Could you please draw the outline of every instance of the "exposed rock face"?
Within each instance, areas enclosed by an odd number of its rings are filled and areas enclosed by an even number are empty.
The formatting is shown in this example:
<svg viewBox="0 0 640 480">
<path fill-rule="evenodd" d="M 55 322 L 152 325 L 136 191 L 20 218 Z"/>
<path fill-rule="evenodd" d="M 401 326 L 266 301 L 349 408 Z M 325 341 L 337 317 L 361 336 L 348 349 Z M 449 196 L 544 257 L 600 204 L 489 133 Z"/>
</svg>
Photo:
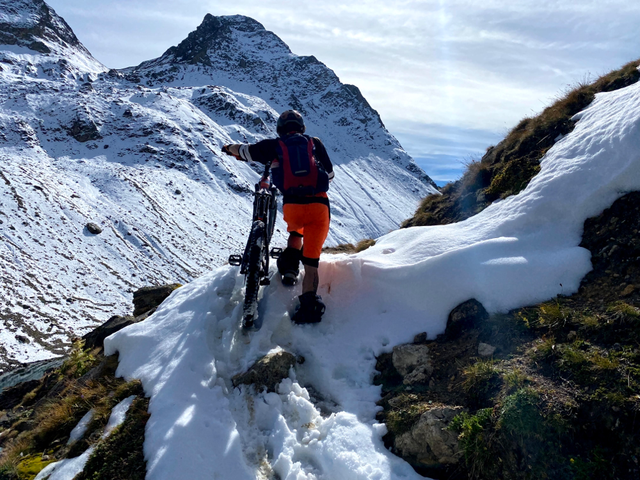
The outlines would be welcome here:
<svg viewBox="0 0 640 480">
<path fill-rule="evenodd" d="M 454 309 L 450 313 L 447 321 L 446 334 L 450 339 L 454 339 L 460 336 L 466 330 L 475 328 L 488 319 L 489 315 L 481 303 L 474 299 L 471 299 L 459 305 Z"/>
<path fill-rule="evenodd" d="M 32 49 L 41 53 L 51 53 L 50 49 L 43 40 L 75 47 L 81 47 L 81 44 L 67 23 L 60 17 L 42 0 L 0 0 L 0 9 L 3 14 L 0 18 L 0 44 L 17 45 Z"/>
<path fill-rule="evenodd" d="M 181 286 L 180 284 L 170 284 L 168 285 L 144 287 L 139 289 L 133 293 L 133 299 L 134 309 L 133 316 L 137 317 L 152 310 L 157 308 L 173 291 Z"/>
<path fill-rule="evenodd" d="M 403 384 L 410 385 L 416 383 L 423 383 L 429 380 L 433 372 L 433 367 L 431 359 L 429 355 L 429 346 L 422 344 L 404 344 L 393 348 L 392 359 L 393 365 L 396 369 L 403 377 Z"/>
<path fill-rule="evenodd" d="M 109 320 L 99 327 L 92 331 L 82 337 L 85 342 L 85 348 L 102 347 L 105 338 L 123 328 L 136 322 L 135 316 L 116 316 L 111 317 Z"/>
<path fill-rule="evenodd" d="M 403 458 L 410 457 L 415 458 L 415 465 L 432 468 L 454 464 L 458 462 L 462 455 L 458 442 L 457 434 L 446 429 L 452 419 L 463 410 L 462 407 L 439 406 L 431 409 L 424 413 L 410 431 L 403 434 L 396 438 L 395 446 Z"/>
<path fill-rule="evenodd" d="M 257 391 L 264 389 L 271 392 L 275 392 L 278 384 L 284 379 L 289 377 L 289 371 L 297 362 L 296 357 L 291 353 L 284 351 L 271 353 L 257 361 L 246 373 L 236 375 L 232 380 L 235 387 L 242 384 L 251 385 L 255 385 Z"/>
<path fill-rule="evenodd" d="M 227 84 L 227 80 L 233 81 L 236 91 L 262 97 L 277 111 L 294 108 L 304 115 L 308 131 L 323 138 L 332 135 L 332 142 L 336 143 L 332 158 L 337 164 L 349 162 L 360 157 L 367 157 L 372 149 L 379 155 L 402 169 L 404 182 L 426 193 L 437 193 L 437 186 L 406 154 L 395 139 L 386 130 L 378 114 L 368 103 L 356 86 L 342 84 L 334 72 L 312 56 L 295 56 L 282 40 L 253 19 L 239 15 L 217 17 L 207 14 L 199 27 L 177 46 L 169 48 L 161 57 L 143 63 L 136 67 L 123 70 L 127 78 L 154 86 L 160 84 L 188 84 L 190 74 L 210 75 L 217 84 Z M 335 132 L 344 132 L 346 141 L 336 138 Z M 257 125 L 261 123 L 261 119 L 254 119 Z"/>
</svg>

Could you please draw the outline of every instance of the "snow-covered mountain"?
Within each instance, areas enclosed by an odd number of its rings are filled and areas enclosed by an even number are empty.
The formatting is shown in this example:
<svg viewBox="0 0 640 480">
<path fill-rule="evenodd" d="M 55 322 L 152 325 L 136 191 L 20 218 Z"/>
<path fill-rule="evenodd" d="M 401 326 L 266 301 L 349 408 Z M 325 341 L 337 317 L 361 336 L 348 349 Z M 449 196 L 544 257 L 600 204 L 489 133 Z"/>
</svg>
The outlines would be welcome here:
<svg viewBox="0 0 640 480">
<path fill-rule="evenodd" d="M 306 117 L 308 133 L 322 138 L 336 167 L 336 179 L 332 186 L 332 227 L 328 243 L 349 242 L 386 233 L 414 212 L 418 200 L 435 189 L 432 181 L 420 170 L 387 130 L 355 86 L 342 85 L 332 71 L 312 57 L 297 57 L 273 34 L 248 17 L 206 17 L 202 25 L 177 47 L 170 48 L 162 57 L 122 71 L 110 70 L 94 59 L 63 20 L 41 0 L 0 0 L 0 263 L 2 270 L 0 317 L 0 357 L 3 362 L 34 360 L 62 352 L 70 339 L 114 314 L 128 314 L 132 290 L 145 285 L 169 282 L 186 282 L 225 262 L 229 254 L 240 252 L 249 227 L 253 186 L 261 169 L 220 154 L 223 143 L 252 141 L 275 136 L 275 119 L 284 108 L 298 108 Z M 279 223 L 274 245 L 285 241 L 284 223 Z"/>
</svg>

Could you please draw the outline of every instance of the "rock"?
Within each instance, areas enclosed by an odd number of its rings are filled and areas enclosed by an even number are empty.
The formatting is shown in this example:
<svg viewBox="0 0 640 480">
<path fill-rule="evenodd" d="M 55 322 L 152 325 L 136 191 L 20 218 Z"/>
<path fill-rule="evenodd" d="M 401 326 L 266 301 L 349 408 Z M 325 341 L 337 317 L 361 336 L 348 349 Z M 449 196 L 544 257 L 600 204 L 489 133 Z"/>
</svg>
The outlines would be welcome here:
<svg viewBox="0 0 640 480">
<path fill-rule="evenodd" d="M 103 324 L 92 331 L 84 335 L 82 338 L 85 342 L 85 348 L 102 347 L 104 339 L 108 336 L 123 328 L 136 322 L 135 316 L 113 316 Z"/>
<path fill-rule="evenodd" d="M 461 458 L 463 453 L 459 447 L 458 436 L 455 432 L 447 430 L 448 425 L 455 416 L 464 410 L 461 406 L 437 406 L 422 414 L 411 430 L 398 436 L 395 441 L 395 448 L 402 457 L 415 459 L 415 464 L 422 467 L 437 468 L 443 466 L 456 464 Z"/>
<path fill-rule="evenodd" d="M 496 349 L 497 348 L 489 344 L 480 342 L 478 346 L 478 355 L 482 357 L 485 357 L 492 356 Z"/>
<path fill-rule="evenodd" d="M 470 299 L 454 308 L 449 315 L 445 332 L 448 338 L 453 339 L 457 338 L 466 330 L 478 327 L 482 322 L 486 321 L 489 317 L 488 313 L 481 303 L 474 299 Z"/>
<path fill-rule="evenodd" d="M 98 125 L 91 119 L 84 119 L 76 118 L 68 129 L 67 129 L 70 136 L 71 136 L 79 142 L 83 143 L 92 140 L 96 140 L 102 138 L 100 135 Z"/>
<path fill-rule="evenodd" d="M 277 352 L 268 354 L 259 360 L 244 373 L 236 375 L 232 378 L 232 382 L 235 387 L 242 384 L 251 385 L 255 385 L 257 392 L 265 389 L 271 392 L 275 392 L 278 385 L 281 381 L 289 376 L 289 371 L 296 363 L 296 357 L 291 353 L 284 351 Z"/>
<path fill-rule="evenodd" d="M 414 338 L 413 343 L 416 344 L 424 343 L 427 341 L 428 337 L 428 336 L 427 332 L 423 332 L 414 336 Z"/>
<path fill-rule="evenodd" d="M 631 284 L 625 287 L 621 294 L 621 296 L 628 296 L 632 294 L 635 290 L 635 285 Z"/>
<path fill-rule="evenodd" d="M 133 293 L 133 297 L 134 309 L 133 316 L 137 317 L 158 307 L 173 291 L 182 285 L 176 283 L 159 286 L 154 286 L 144 287 L 139 289 Z"/>
<path fill-rule="evenodd" d="M 102 233 L 102 229 L 96 224 L 94 223 L 87 223 L 86 226 L 87 230 L 91 233 L 95 235 Z"/>
<path fill-rule="evenodd" d="M 12 408 L 19 404 L 23 399 L 23 397 L 34 389 L 40 384 L 39 380 L 29 380 L 10 387 L 4 388 L 0 394 L 0 410 L 7 410 Z"/>
<path fill-rule="evenodd" d="M 29 344 L 30 342 L 29 338 L 25 337 L 27 336 L 20 335 L 16 335 L 15 338 L 20 342 L 24 344 Z"/>
<path fill-rule="evenodd" d="M 405 344 L 394 347 L 392 354 L 392 362 L 394 367 L 403 377 L 403 384 L 408 385 L 427 382 L 433 373 L 434 369 L 429 354 L 429 346 L 422 344 Z"/>
</svg>

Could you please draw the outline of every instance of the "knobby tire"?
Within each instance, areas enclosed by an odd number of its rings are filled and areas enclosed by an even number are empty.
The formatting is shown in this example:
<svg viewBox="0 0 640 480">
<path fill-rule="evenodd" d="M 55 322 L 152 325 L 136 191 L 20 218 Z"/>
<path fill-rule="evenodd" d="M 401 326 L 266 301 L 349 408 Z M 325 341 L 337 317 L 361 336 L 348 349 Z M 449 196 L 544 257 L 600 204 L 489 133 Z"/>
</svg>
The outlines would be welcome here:
<svg viewBox="0 0 640 480">
<path fill-rule="evenodd" d="M 245 297 L 243 311 L 243 328 L 248 329 L 253 328 L 257 315 L 258 295 L 259 291 L 263 259 L 265 253 L 264 240 L 265 224 L 259 220 L 253 223 L 249 241 L 249 259 L 247 271 L 245 276 L 246 280 Z"/>
</svg>

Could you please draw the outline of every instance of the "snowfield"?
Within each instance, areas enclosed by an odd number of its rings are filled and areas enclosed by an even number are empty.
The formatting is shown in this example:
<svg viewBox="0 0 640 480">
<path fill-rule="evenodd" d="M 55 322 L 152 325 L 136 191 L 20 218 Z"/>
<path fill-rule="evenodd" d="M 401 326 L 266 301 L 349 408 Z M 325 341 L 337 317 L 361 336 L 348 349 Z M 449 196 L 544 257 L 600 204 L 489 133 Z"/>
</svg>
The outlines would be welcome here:
<svg viewBox="0 0 640 480">
<path fill-rule="evenodd" d="M 261 303 L 262 329 L 247 335 L 240 331 L 243 279 L 232 266 L 219 267 L 174 292 L 150 318 L 114 334 L 105 341 L 106 354 L 119 353 L 119 376 L 141 379 L 146 393 L 151 397 L 145 444 L 149 479 L 244 479 L 269 478 L 274 471 L 283 480 L 422 479 L 410 466 L 387 451 L 381 440 L 386 428 L 374 421 L 380 388 L 372 385 L 376 355 L 425 331 L 430 339 L 443 332 L 449 311 L 459 303 L 475 297 L 491 312 L 498 312 L 573 293 L 591 266 L 589 252 L 579 246 L 584 220 L 598 214 L 627 192 L 640 190 L 640 83 L 621 90 L 597 95 L 595 102 L 578 115 L 575 130 L 558 142 L 543 158 L 541 171 L 523 192 L 492 205 L 480 214 L 458 224 L 399 230 L 379 238 L 375 246 L 357 255 L 324 255 L 320 265 L 321 293 L 328 309 L 319 325 L 295 326 L 289 320 L 300 288 L 286 289 L 277 280 L 264 289 Z M 232 388 L 231 376 L 243 371 L 268 352 L 281 349 L 303 356 L 305 361 L 290 371 L 290 377 L 280 384 L 278 393 L 253 392 L 249 387 Z"/>
</svg>

